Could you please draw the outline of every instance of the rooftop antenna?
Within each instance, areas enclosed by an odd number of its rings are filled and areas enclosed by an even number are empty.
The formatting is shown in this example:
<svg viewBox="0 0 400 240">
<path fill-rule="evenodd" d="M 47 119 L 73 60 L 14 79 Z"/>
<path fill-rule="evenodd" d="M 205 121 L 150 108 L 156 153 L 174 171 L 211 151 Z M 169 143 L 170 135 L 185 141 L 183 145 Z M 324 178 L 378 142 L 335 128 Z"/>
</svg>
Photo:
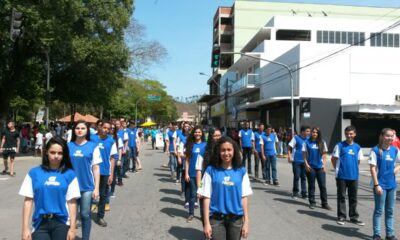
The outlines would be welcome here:
<svg viewBox="0 0 400 240">
<path fill-rule="evenodd" d="M 324 11 L 322 11 L 323 15 L 326 17 L 329 15 Z"/>
<path fill-rule="evenodd" d="M 293 16 L 297 14 L 295 10 L 291 9 L 291 13 L 292 11 Z"/>
<path fill-rule="evenodd" d="M 312 17 L 311 13 L 307 12 L 308 17 Z"/>
</svg>

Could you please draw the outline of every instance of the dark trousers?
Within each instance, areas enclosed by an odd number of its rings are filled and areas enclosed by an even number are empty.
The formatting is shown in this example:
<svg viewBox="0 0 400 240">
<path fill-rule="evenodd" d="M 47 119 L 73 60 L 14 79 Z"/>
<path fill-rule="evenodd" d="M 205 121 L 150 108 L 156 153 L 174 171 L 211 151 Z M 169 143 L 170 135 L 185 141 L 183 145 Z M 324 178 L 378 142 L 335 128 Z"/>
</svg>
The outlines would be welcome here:
<svg viewBox="0 0 400 240">
<path fill-rule="evenodd" d="M 241 239 L 241 230 L 243 226 L 243 217 L 229 218 L 225 217 L 221 219 L 217 219 L 212 216 L 210 218 L 210 224 L 212 228 L 212 239 L 215 240 L 237 240 Z"/>
<path fill-rule="evenodd" d="M 264 168 L 265 170 L 264 161 L 262 157 L 262 153 L 260 152 L 256 152 L 258 153 L 254 154 L 255 162 L 255 177 L 258 177 L 259 175 L 259 164 L 261 161 L 261 170 L 263 179 L 265 179 L 265 173 Z"/>
<path fill-rule="evenodd" d="M 297 195 L 300 191 L 299 190 L 299 179 L 301 183 L 301 192 L 302 196 L 306 196 L 307 195 L 306 184 L 306 171 L 304 165 L 305 164 L 298 164 L 294 162 L 292 163 L 293 175 L 293 187 L 292 191 L 293 195 Z"/>
<path fill-rule="evenodd" d="M 50 219 L 43 219 L 38 228 L 32 234 L 32 240 L 43 240 L 62 239 L 66 239 L 69 228 L 69 226 L 54 218 Z"/>
<path fill-rule="evenodd" d="M 246 166 L 246 159 L 248 162 L 247 164 L 248 174 L 251 174 L 252 173 L 251 168 L 251 164 L 252 148 L 250 147 L 244 147 L 242 148 L 243 152 L 243 160 L 242 164 L 245 168 Z"/>
<path fill-rule="evenodd" d="M 322 206 L 324 206 L 328 204 L 327 198 L 326 179 L 326 174 L 323 170 L 322 168 L 317 169 L 313 168 L 311 168 L 310 172 L 307 173 L 308 186 L 309 198 L 309 202 L 314 205 L 316 204 L 315 199 L 315 180 L 317 180 L 320 192 L 320 197 Z"/>
<path fill-rule="evenodd" d="M 338 218 L 342 218 L 346 219 L 346 200 L 345 202 L 346 191 L 346 189 L 348 193 L 349 209 L 349 218 L 352 220 L 358 220 L 359 216 L 358 212 L 357 211 L 357 199 L 358 185 L 358 181 L 356 180 L 346 180 L 336 179 L 337 189 L 337 212 Z"/>
<path fill-rule="evenodd" d="M 107 201 L 107 197 L 109 189 L 108 180 L 109 176 L 100 175 L 99 192 L 100 197 L 99 201 L 98 206 L 97 218 L 104 218 L 105 212 L 105 205 Z"/>
</svg>

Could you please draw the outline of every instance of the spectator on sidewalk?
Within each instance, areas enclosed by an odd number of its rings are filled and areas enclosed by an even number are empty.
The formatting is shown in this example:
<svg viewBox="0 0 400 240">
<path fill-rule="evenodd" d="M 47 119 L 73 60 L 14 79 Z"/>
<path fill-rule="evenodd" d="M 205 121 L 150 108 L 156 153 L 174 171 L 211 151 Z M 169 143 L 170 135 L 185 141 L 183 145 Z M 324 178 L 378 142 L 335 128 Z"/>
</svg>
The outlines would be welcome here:
<svg viewBox="0 0 400 240">
<path fill-rule="evenodd" d="M 14 176 L 15 172 L 14 171 L 14 167 L 15 157 L 18 152 L 19 154 L 20 144 L 20 140 L 19 133 L 15 127 L 15 122 L 11 121 L 7 121 L 7 127 L 2 134 L 2 138 L 1 142 L 0 151 L 3 155 L 4 169 L 2 172 L 2 176 L 8 173 L 8 170 L 10 170 L 9 172 L 10 176 Z M 8 162 L 8 158 L 10 158 L 10 169 L 8 169 Z"/>
</svg>

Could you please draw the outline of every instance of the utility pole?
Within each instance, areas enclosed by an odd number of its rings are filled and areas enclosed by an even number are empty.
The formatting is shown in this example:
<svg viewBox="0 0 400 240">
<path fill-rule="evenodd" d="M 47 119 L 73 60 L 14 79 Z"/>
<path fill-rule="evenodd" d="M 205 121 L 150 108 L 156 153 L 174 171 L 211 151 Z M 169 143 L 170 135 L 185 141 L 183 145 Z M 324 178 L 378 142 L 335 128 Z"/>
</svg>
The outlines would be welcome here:
<svg viewBox="0 0 400 240">
<path fill-rule="evenodd" d="M 45 101 L 46 105 L 46 128 L 48 128 L 49 122 L 49 114 L 50 96 L 50 65 L 49 50 L 45 50 L 46 58 L 47 62 L 46 67 L 47 65 L 47 73 L 46 90 L 46 97 Z"/>
</svg>

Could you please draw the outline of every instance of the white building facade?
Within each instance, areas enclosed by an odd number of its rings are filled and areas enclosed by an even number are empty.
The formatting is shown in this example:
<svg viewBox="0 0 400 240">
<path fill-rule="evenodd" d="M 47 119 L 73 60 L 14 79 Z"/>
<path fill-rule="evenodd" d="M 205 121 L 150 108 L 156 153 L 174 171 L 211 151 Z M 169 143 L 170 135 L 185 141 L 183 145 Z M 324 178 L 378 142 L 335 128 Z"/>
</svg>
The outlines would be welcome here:
<svg viewBox="0 0 400 240">
<path fill-rule="evenodd" d="M 345 127 L 351 124 L 357 127 L 361 144 L 371 146 L 377 143 L 377 135 L 383 127 L 400 127 L 400 34 L 399 22 L 375 19 L 366 20 L 320 17 L 297 17 L 275 16 L 260 29 L 241 51 L 250 56 L 242 56 L 233 64 L 221 78 L 221 82 L 230 82 L 227 109 L 230 114 L 230 124 L 234 126 L 237 122 L 246 119 L 256 122 L 270 123 L 275 127 L 291 127 L 290 113 L 291 83 L 287 69 L 273 63 L 257 59 L 261 58 L 286 64 L 293 70 L 293 92 L 295 114 L 294 121 L 297 132 L 302 124 L 319 126 L 331 146 L 343 138 L 342 132 Z"/>
</svg>

